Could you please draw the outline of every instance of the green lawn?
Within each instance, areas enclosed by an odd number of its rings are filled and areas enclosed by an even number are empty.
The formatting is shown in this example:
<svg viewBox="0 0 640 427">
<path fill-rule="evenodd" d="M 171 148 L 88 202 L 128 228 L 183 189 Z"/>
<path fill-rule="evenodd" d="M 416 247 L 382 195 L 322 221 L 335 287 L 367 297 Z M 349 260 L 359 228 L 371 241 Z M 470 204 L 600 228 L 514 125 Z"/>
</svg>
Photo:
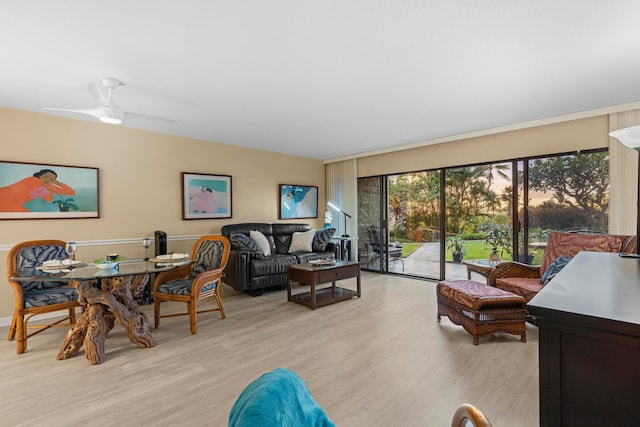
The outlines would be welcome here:
<svg viewBox="0 0 640 427">
<path fill-rule="evenodd" d="M 466 242 L 467 254 L 465 255 L 465 259 L 488 259 L 491 252 L 491 248 L 485 245 L 484 240 L 470 240 Z M 402 257 L 408 257 L 422 245 L 422 243 L 416 243 L 402 242 Z M 539 265 L 542 255 L 542 250 L 539 250 L 534 254 L 533 265 Z M 446 257 L 446 261 L 452 262 L 452 255 L 447 251 Z M 504 256 L 504 260 L 510 260 L 510 255 L 506 254 Z"/>
<path fill-rule="evenodd" d="M 464 259 L 488 259 L 491 252 L 491 247 L 487 246 L 483 240 L 470 240 L 466 241 L 465 240 L 467 252 Z M 543 251 L 539 250 L 534 253 L 534 257 L 531 265 L 539 265 L 541 260 Z M 511 259 L 511 255 L 506 253 L 500 255 L 506 261 Z M 449 251 L 446 255 L 446 261 L 452 261 L 452 257 Z"/>
</svg>

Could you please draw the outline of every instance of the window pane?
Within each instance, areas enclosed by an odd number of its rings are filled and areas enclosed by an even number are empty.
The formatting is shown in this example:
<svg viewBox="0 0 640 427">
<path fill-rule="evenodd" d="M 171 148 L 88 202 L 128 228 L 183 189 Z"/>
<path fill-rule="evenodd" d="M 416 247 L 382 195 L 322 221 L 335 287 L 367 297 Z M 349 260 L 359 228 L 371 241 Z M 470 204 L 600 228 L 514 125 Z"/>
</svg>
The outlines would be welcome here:
<svg viewBox="0 0 640 427">
<path fill-rule="evenodd" d="M 609 190 L 610 189 L 608 152 L 597 152 L 542 158 L 529 161 L 528 185 L 529 192 L 528 197 L 529 245 L 531 251 L 539 255 L 550 232 L 557 231 L 608 233 Z"/>
</svg>

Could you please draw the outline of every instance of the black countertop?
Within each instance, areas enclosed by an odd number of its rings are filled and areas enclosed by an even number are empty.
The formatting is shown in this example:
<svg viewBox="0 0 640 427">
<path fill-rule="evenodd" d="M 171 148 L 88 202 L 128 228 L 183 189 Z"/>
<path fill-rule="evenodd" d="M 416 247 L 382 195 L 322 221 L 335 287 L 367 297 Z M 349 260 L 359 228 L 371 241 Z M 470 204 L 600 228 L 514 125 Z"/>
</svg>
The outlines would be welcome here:
<svg viewBox="0 0 640 427">
<path fill-rule="evenodd" d="M 567 266 L 528 303 L 528 312 L 539 319 L 550 318 L 571 323 L 578 321 L 585 326 L 637 336 L 640 336 L 640 259 L 619 257 L 620 254 L 596 252 L 580 252 Z"/>
</svg>

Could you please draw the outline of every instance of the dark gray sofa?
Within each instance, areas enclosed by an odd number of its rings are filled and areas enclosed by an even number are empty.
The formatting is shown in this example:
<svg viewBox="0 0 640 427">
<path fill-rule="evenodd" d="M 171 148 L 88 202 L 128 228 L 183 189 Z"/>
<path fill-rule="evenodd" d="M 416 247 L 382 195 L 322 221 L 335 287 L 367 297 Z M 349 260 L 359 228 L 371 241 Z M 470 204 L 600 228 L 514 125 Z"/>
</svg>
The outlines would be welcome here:
<svg viewBox="0 0 640 427">
<path fill-rule="evenodd" d="M 298 252 L 288 253 L 293 233 L 308 231 L 312 229 L 309 224 L 288 223 L 242 223 L 226 225 L 221 228 L 221 233 L 231 241 L 231 249 L 227 265 L 224 271 L 225 275 L 223 281 L 238 291 L 245 292 L 253 296 L 261 295 L 264 289 L 275 287 L 282 289 L 286 288 L 287 280 L 287 269 L 289 265 L 303 263 L 317 259 L 335 258 L 335 245 L 329 241 L 334 229 L 317 231 L 313 244 L 314 252 Z M 254 251 L 235 245 L 238 236 L 232 236 L 237 233 L 248 236 L 251 231 L 258 231 L 265 235 L 271 247 L 271 256 L 264 256 L 259 252 Z"/>
</svg>

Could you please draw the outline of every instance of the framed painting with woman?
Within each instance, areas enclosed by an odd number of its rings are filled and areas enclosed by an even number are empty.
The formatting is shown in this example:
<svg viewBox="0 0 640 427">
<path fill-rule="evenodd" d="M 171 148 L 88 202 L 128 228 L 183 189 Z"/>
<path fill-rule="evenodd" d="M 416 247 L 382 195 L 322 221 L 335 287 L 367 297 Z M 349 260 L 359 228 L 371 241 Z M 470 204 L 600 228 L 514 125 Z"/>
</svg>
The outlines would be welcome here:
<svg viewBox="0 0 640 427">
<path fill-rule="evenodd" d="M 50 219 L 73 218 L 99 218 L 99 168 L 44 164 L 0 161 L 0 219 Z"/>
</svg>

